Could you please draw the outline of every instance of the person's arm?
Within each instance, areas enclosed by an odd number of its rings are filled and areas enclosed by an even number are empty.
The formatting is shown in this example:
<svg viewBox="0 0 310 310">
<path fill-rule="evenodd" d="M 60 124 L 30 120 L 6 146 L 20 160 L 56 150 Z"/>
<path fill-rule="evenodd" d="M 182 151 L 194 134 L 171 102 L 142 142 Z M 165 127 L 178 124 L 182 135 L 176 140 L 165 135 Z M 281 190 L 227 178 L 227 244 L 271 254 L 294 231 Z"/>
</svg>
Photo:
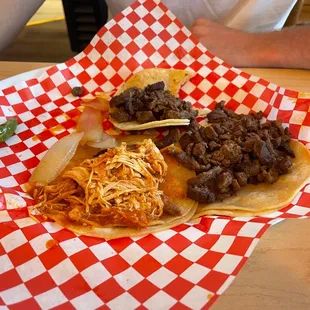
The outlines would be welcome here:
<svg viewBox="0 0 310 310">
<path fill-rule="evenodd" d="M 229 28 L 208 20 L 202 19 L 196 21 L 192 28 L 193 35 L 213 54 L 221 58 L 232 65 L 238 67 L 268 67 L 291 68 L 310 69 L 310 27 L 304 26 L 294 27 L 272 32 L 262 33 L 249 33 Z"/>
<path fill-rule="evenodd" d="M 43 3 L 46 0 L 1 0 L 0 7 L 0 51 L 4 48 L 8 46 L 16 37 L 29 20 Z"/>
</svg>

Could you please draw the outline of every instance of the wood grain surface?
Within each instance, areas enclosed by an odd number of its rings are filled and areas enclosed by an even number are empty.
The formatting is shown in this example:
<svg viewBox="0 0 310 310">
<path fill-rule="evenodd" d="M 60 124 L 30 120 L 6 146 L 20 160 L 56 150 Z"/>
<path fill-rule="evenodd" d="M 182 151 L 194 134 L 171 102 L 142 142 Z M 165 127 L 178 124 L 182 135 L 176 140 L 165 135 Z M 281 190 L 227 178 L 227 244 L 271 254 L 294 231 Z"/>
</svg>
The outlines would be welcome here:
<svg viewBox="0 0 310 310">
<path fill-rule="evenodd" d="M 288 219 L 272 227 L 265 233 L 252 254 L 234 281 L 222 296 L 216 301 L 212 307 L 213 310 L 235 309 L 270 309 L 274 310 L 303 309 L 310 309 L 310 219 L 298 220 Z M 243 71 L 259 76 L 282 86 L 299 91 L 310 93 L 310 71 L 296 70 L 270 69 L 252 69 L 248 68 Z M 28 63 L 0 62 L 0 80 L 15 75 L 19 73 L 51 65 L 46 63 Z"/>
<path fill-rule="evenodd" d="M 63 9 L 62 0 L 45 0 L 41 7 L 39 9 L 29 22 L 31 23 L 34 22 L 42 21 L 57 18 L 63 16 L 64 18 L 64 13 Z"/>
<path fill-rule="evenodd" d="M 40 68 L 47 67 L 53 65 L 52 63 L 41 63 L 35 62 L 37 63 L 27 62 L 8 62 L 0 61 L 0 81 L 7 78 L 17 75 L 21 73 L 33 70 Z"/>
</svg>

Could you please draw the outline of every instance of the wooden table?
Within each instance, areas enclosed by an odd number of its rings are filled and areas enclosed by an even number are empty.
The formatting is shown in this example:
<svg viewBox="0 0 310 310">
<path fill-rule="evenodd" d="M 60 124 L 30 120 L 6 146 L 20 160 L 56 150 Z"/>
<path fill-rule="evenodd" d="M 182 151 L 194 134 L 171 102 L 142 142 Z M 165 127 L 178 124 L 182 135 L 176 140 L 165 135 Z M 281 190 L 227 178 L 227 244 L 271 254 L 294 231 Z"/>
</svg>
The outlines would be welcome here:
<svg viewBox="0 0 310 310">
<path fill-rule="evenodd" d="M 230 309 L 279 309 L 283 310 L 288 309 L 310 309 L 310 219 L 304 220 L 286 220 L 270 228 L 263 236 L 253 253 L 232 284 L 211 308 L 215 310 Z M 299 91 L 306 92 L 310 92 L 310 71 L 296 70 L 264 69 L 254 69 L 246 68 L 244 71 L 261 77 L 285 87 Z M 18 63 L 0 62 L 0 80 L 22 72 L 51 65 L 46 63 Z"/>
</svg>

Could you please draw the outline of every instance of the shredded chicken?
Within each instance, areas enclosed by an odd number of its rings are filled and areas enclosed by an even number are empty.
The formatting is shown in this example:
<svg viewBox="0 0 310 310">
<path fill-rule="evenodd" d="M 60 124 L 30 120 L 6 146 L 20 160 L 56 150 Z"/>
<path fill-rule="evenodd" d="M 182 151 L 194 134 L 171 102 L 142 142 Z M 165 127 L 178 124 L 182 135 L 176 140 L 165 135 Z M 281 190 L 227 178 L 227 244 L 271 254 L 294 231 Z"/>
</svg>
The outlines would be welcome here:
<svg viewBox="0 0 310 310">
<path fill-rule="evenodd" d="M 33 190 L 33 196 L 36 201 L 34 208 L 39 210 L 43 214 L 60 213 L 66 216 L 69 221 L 78 222 L 84 225 L 93 224 L 99 226 L 115 225 L 142 228 L 147 227 L 149 221 L 158 219 L 163 214 L 163 206 L 162 193 L 159 189 L 159 184 L 163 181 L 167 171 L 167 166 L 160 152 L 152 141 L 148 139 L 134 146 L 128 146 L 123 142 L 120 147 L 109 149 L 98 157 L 86 160 L 76 167 L 67 171 L 51 184 Z"/>
</svg>

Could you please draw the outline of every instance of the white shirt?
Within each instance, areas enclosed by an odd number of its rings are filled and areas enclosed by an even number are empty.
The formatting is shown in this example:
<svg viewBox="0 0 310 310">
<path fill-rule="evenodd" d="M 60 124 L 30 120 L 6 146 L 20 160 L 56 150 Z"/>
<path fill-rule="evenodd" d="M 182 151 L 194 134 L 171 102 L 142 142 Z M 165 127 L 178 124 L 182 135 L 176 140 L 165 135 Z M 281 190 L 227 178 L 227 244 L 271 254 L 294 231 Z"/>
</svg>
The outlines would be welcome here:
<svg viewBox="0 0 310 310">
<path fill-rule="evenodd" d="M 161 0 L 186 27 L 190 28 L 194 21 L 199 18 L 204 18 L 216 21 L 229 27 L 252 32 L 258 32 L 278 30 L 282 28 L 291 11 L 298 0 Z M 131 0 L 106 0 L 113 17 L 135 1 Z"/>
</svg>

